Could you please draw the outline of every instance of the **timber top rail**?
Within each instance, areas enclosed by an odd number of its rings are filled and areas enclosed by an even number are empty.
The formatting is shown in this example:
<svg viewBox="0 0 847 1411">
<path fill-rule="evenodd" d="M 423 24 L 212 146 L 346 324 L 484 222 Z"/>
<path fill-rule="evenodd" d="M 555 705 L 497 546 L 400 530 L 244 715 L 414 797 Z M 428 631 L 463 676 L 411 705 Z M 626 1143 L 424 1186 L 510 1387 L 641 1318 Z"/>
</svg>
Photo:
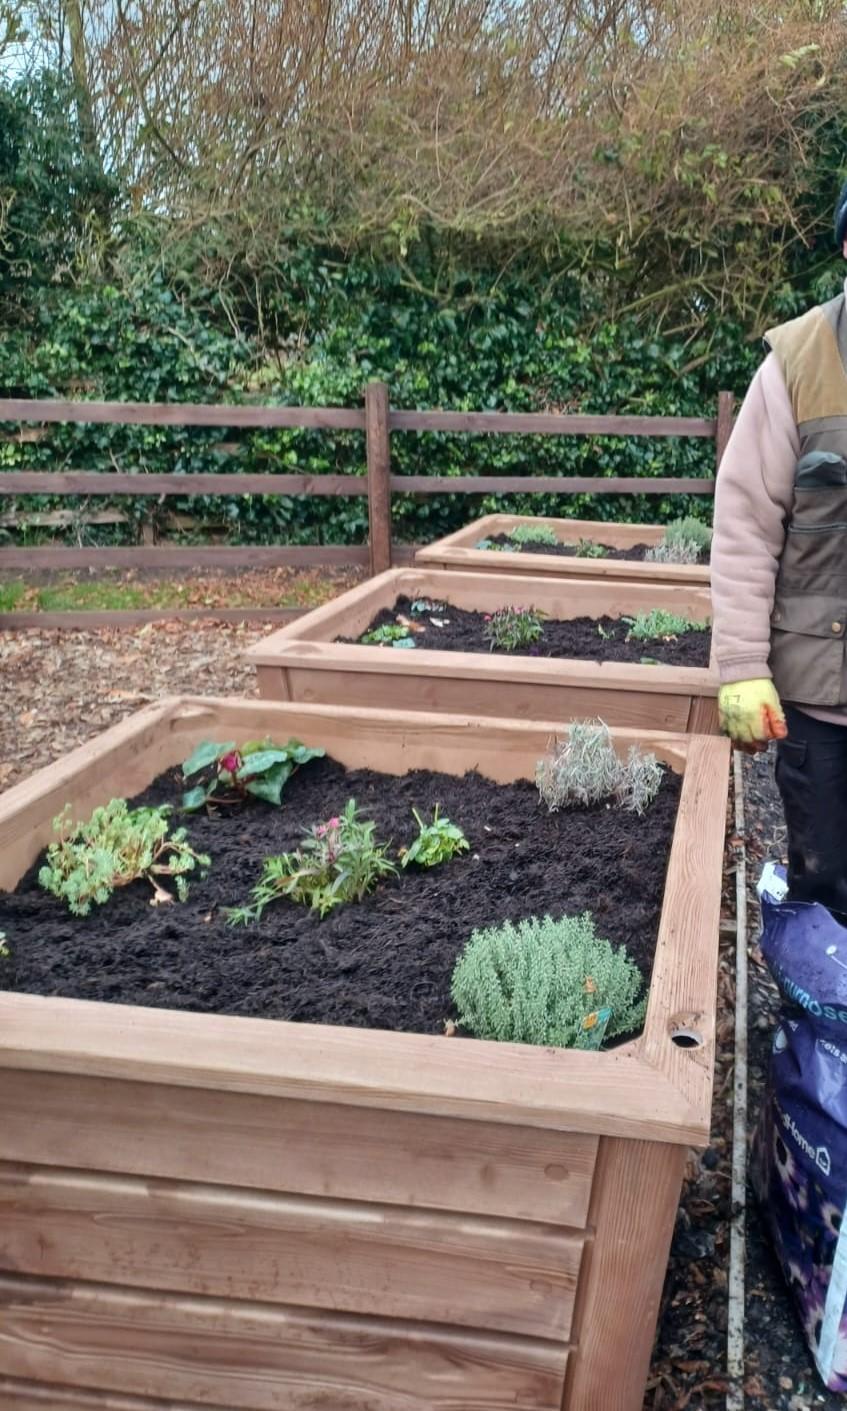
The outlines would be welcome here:
<svg viewBox="0 0 847 1411">
<path fill-rule="evenodd" d="M 167 473 L 79 470 L 0 471 L 0 497 L 27 495 L 192 497 L 216 495 L 367 496 L 369 517 L 369 546 L 312 545 L 311 562 L 359 563 L 365 554 L 372 575 L 398 561 L 391 538 L 391 495 L 400 494 L 713 494 L 715 479 L 706 477 L 531 475 L 400 475 L 391 473 L 391 432 L 628 437 L 688 437 L 714 440 L 716 465 L 720 463 L 733 423 L 733 395 L 727 391 L 719 393 L 715 418 L 476 411 L 392 410 L 386 383 L 373 381 L 366 386 L 362 408 L 263 406 L 16 399 L 0 399 L 0 422 L 59 423 L 255 429 L 290 428 L 361 432 L 366 440 L 367 474 Z M 0 549 L 0 569 L 97 567 L 175 567 L 194 562 L 234 567 L 256 562 L 256 549 L 250 545 L 203 549 L 145 545 L 112 549 L 51 547 Z M 265 551 L 277 566 L 303 560 L 304 547 L 275 546 Z"/>
</svg>

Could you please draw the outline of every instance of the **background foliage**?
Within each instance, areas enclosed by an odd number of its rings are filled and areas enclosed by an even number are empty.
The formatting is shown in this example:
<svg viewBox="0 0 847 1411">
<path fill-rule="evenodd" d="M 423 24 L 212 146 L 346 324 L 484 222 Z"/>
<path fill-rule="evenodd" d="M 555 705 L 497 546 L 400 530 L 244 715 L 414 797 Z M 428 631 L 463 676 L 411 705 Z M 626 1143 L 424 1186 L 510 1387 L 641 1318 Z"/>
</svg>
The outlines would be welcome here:
<svg viewBox="0 0 847 1411">
<path fill-rule="evenodd" d="M 712 415 L 720 387 L 742 393 L 758 361 L 762 329 L 837 291 L 842 271 L 828 232 L 847 139 L 844 6 L 819 0 L 780 4 L 613 0 L 428 0 L 325 0 L 310 8 L 264 0 L 135 6 L 125 0 L 0 5 L 0 389 L 6 395 L 358 405 L 367 378 L 386 378 L 395 406 Z M 0 466 L 200 472 L 269 469 L 364 473 L 363 441 L 356 433 L 259 433 L 67 426 L 24 440 L 10 426 L 0 444 Z M 710 474 L 714 455 L 710 442 L 395 435 L 392 444 L 398 473 Z M 203 533 L 253 542 L 341 542 L 365 537 L 365 502 L 355 499 L 132 501 L 126 526 L 69 525 L 66 539 L 133 540 L 145 519 L 163 536 L 199 533 L 171 516 L 198 515 Z M 488 498 L 395 497 L 397 536 L 425 540 L 496 504 Z M 512 497 L 511 506 L 600 517 L 666 518 L 689 507 L 651 497 Z M 17 502 L 21 515 L 69 504 L 32 497 Z M 0 531 L 20 542 L 45 531 L 17 526 Z"/>
</svg>

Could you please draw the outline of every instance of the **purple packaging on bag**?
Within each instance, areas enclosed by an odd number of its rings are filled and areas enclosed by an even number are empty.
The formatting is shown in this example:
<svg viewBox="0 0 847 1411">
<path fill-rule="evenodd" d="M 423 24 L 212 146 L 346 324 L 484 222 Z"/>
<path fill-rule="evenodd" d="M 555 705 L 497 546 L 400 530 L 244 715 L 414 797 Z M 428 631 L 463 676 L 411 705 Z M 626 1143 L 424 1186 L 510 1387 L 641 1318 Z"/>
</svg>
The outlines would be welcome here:
<svg viewBox="0 0 847 1411">
<path fill-rule="evenodd" d="M 822 905 L 784 901 L 784 872 L 768 864 L 759 887 L 763 919 L 761 949 L 785 1000 L 774 1039 L 765 1099 L 753 1143 L 750 1174 L 781 1266 L 795 1300 L 807 1339 L 821 1377 L 830 1390 L 847 1393 L 847 1232 L 842 1232 L 842 1219 L 847 1197 L 847 932 Z"/>
</svg>

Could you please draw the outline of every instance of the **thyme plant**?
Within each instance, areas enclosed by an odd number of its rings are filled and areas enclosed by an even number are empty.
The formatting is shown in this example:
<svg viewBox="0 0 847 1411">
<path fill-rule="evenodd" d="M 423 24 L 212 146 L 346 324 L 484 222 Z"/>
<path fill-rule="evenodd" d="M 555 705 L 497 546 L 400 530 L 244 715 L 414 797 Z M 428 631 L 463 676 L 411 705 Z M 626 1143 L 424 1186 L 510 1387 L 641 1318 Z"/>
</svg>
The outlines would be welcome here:
<svg viewBox="0 0 847 1411">
<path fill-rule="evenodd" d="M 660 609 L 654 609 L 646 613 L 640 613 L 633 617 L 623 617 L 622 621 L 629 625 L 629 629 L 625 640 L 654 640 L 671 638 L 690 632 L 699 632 L 708 630 L 710 623 L 706 621 L 698 621 Z"/>
<path fill-rule="evenodd" d="M 523 523 L 515 526 L 508 531 L 508 539 L 514 544 L 520 546 L 526 544 L 537 544 L 551 546 L 556 546 L 558 542 L 556 534 L 552 527 L 541 523 Z"/>
<path fill-rule="evenodd" d="M 592 916 L 587 912 L 580 916 L 532 918 L 474 931 L 455 967 L 451 987 L 460 1025 L 478 1038 L 560 1047 L 595 1048 L 599 1038 L 631 1032 L 642 1025 L 646 1007 L 639 971 L 622 946 L 616 949 L 606 940 L 597 936 Z"/>
</svg>

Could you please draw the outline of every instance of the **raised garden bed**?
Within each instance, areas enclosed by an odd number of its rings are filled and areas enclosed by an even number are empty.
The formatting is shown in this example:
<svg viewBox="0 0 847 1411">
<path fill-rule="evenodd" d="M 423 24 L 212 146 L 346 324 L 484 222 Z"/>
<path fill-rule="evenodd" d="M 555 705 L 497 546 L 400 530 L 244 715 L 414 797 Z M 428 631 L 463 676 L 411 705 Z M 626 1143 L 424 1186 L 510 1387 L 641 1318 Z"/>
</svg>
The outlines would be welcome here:
<svg viewBox="0 0 847 1411">
<path fill-rule="evenodd" d="M 708 562 L 693 564 L 654 563 L 644 561 L 644 550 L 662 542 L 666 529 L 659 525 L 627 524 L 502 514 L 487 515 L 417 551 L 414 562 L 423 567 L 502 574 L 531 574 L 634 582 L 675 583 L 688 586 L 707 586 L 710 580 Z M 554 549 L 536 544 L 524 545 L 514 552 L 476 547 L 481 541 L 498 542 L 507 539 L 511 532 L 522 526 L 542 526 L 554 533 L 561 547 Z M 600 546 L 608 551 L 605 556 L 576 555 L 576 548 L 581 542 Z"/>
<path fill-rule="evenodd" d="M 682 778 L 644 1031 L 617 1051 L 587 1052 L 154 1008 L 169 980 L 161 929 L 145 960 L 152 983 L 142 1007 L 7 992 L 0 994 L 0 1220 L 0 1390 L 4 1407 L 82 1406 L 175 1404 L 277 1411 L 321 1404 L 378 1411 L 511 1407 L 537 1411 L 638 1411 L 687 1146 L 708 1139 L 721 867 L 729 752 L 727 741 L 639 732 L 638 739 Z M 151 706 L 0 798 L 0 886 L 13 889 L 52 836 L 51 821 L 66 802 L 80 818 L 112 796 L 137 796 L 205 739 L 290 738 L 328 748 L 337 766 L 401 777 L 420 769 L 461 777 L 469 769 L 500 785 L 531 779 L 554 726 L 248 702 L 180 699 Z M 179 906 L 167 907 L 167 925 L 179 927 Z M 635 737 L 622 732 L 615 745 L 623 753 Z"/>
<path fill-rule="evenodd" d="M 609 724 L 708 733 L 717 732 L 717 679 L 709 667 L 673 664 L 681 644 L 657 642 L 624 643 L 628 629 L 619 619 L 658 609 L 704 623 L 711 614 L 708 588 L 511 576 L 505 577 L 421 569 L 388 570 L 250 647 L 246 656 L 256 667 L 260 694 L 268 698 L 443 711 L 523 719 L 568 720 L 599 716 Z M 377 622 L 397 619 L 398 601 L 447 603 L 445 611 L 422 616 L 449 620 L 449 628 L 430 627 L 415 639 L 415 650 L 399 650 L 389 645 L 363 645 L 357 640 Z M 484 637 L 485 619 L 505 606 L 543 613 L 544 636 L 530 647 L 513 652 L 489 651 Z M 467 628 L 474 649 L 431 647 L 443 630 L 455 634 L 459 621 L 450 620 L 450 609 L 480 616 Z M 545 638 L 555 646 L 557 635 L 584 651 L 584 656 L 545 656 Z M 705 634 L 693 633 L 693 650 L 706 658 Z"/>
</svg>

